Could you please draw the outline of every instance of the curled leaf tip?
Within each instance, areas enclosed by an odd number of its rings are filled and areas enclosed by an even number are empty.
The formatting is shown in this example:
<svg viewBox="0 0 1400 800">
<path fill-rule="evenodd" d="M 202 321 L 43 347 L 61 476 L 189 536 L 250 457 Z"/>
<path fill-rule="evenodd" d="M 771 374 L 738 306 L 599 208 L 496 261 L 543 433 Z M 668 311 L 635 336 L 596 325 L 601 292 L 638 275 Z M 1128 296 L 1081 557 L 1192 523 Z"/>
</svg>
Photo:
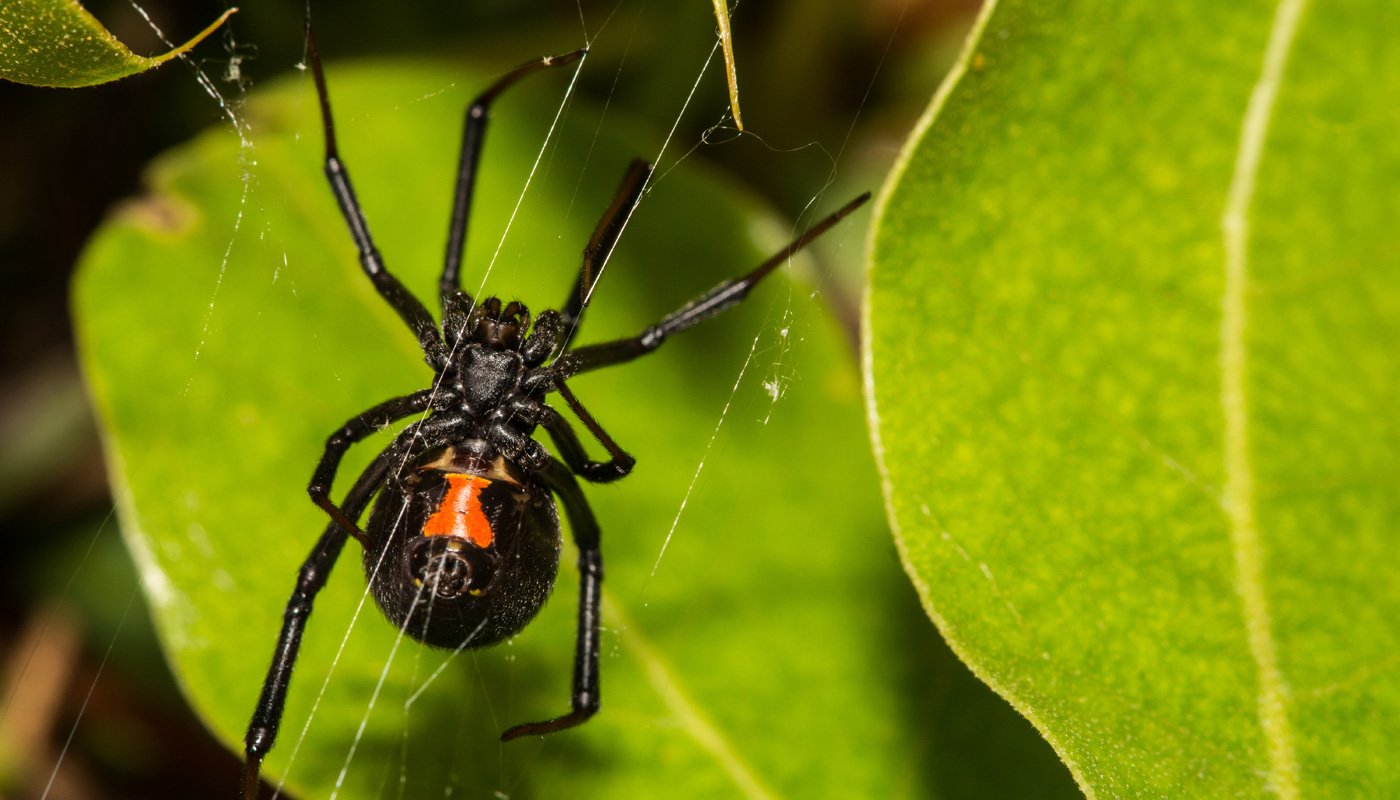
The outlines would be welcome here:
<svg viewBox="0 0 1400 800">
<path fill-rule="evenodd" d="M 218 29 L 238 9 L 230 8 L 193 38 L 163 54 L 147 57 L 134 54 L 79 3 L 60 0 L 7 0 L 0 4 L 0 79 L 31 85 L 61 88 L 73 88 L 97 85 L 146 71 L 188 51 Z"/>
</svg>

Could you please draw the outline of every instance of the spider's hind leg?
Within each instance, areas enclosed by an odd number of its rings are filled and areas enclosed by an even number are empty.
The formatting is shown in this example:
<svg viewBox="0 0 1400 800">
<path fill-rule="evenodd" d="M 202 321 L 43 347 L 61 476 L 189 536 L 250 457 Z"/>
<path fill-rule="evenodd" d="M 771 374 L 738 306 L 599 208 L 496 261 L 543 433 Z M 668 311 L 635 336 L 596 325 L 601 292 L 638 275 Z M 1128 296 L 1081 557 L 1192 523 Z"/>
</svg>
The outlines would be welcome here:
<svg viewBox="0 0 1400 800">
<path fill-rule="evenodd" d="M 599 668 L 601 595 L 603 568 L 598 524 L 576 480 L 565 465 L 551 458 L 539 474 L 545 485 L 559 497 L 579 551 L 578 566 L 580 573 L 579 601 L 570 712 L 549 720 L 515 725 L 501 735 L 502 742 L 528 735 L 543 735 L 579 725 L 594 715 L 600 706 Z"/>
<path fill-rule="evenodd" d="M 363 545 L 367 545 L 364 534 L 347 511 L 336 505 L 330 498 L 329 492 L 342 458 L 351 446 L 397 420 L 430 408 L 434 400 L 434 393 L 431 388 L 407 395 L 390 399 L 350 419 L 328 437 L 323 453 L 308 486 L 308 493 L 314 503 L 321 508 L 348 534 L 355 537 Z"/>
<path fill-rule="evenodd" d="M 344 523 L 336 519 L 328 525 L 299 570 L 297 582 L 283 614 L 283 621 L 271 662 L 260 692 L 258 701 L 245 735 L 245 766 L 243 778 L 243 800 L 257 800 L 261 762 L 274 745 L 283 714 L 286 699 L 307 622 L 318 594 L 324 587 L 349 535 Z M 362 472 L 338 508 L 352 528 L 392 470 L 400 467 L 415 452 L 447 444 L 460 417 L 435 417 L 409 425 Z"/>
</svg>

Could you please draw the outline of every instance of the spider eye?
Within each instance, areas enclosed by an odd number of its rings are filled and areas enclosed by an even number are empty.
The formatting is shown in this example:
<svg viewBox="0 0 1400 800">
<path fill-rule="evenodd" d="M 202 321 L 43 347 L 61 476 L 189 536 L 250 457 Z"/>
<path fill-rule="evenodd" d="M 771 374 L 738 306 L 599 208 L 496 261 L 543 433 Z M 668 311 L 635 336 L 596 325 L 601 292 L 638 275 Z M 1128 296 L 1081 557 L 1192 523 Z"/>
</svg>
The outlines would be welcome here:
<svg viewBox="0 0 1400 800">
<path fill-rule="evenodd" d="M 419 537 L 410 547 L 407 566 L 415 585 L 428 588 L 436 599 L 453 600 L 467 595 L 480 596 L 487 590 L 496 571 L 497 561 L 495 556 L 463 539 L 451 536 Z"/>
</svg>

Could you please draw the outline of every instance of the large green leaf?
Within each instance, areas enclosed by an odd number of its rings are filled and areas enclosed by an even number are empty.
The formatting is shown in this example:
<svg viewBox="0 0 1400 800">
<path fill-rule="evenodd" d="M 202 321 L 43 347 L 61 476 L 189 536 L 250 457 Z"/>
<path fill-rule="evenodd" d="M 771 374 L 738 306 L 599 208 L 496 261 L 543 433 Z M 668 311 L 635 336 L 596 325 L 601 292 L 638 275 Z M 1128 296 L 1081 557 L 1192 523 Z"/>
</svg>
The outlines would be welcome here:
<svg viewBox="0 0 1400 800">
<path fill-rule="evenodd" d="M 1088 793 L 1104 796 L 1396 796 L 1400 791 L 1400 571 L 1395 566 L 1400 520 L 1400 238 L 1396 187 L 1400 185 L 1400 53 L 1396 7 L 1384 2 L 1103 3 L 1002 1 L 989 4 L 958 73 L 934 103 L 877 208 L 867 310 L 869 399 L 891 515 L 906 565 L 936 623 L 957 653 L 1044 732 Z"/>
<path fill-rule="evenodd" d="M 349 760 L 341 797 L 405 796 L 618 797 L 649 796 L 1046 796 L 1074 787 L 1035 733 L 932 640 L 888 544 L 849 351 L 804 284 L 776 279 L 743 306 L 635 364 L 578 379 L 574 390 L 640 463 L 628 480 L 587 490 L 603 525 L 607 562 L 602 713 L 577 731 L 502 745 L 495 738 L 505 726 L 558 713 L 568 705 L 576 579 L 565 567 L 553 604 L 512 644 L 455 658 L 396 639 L 370 603 L 356 619 L 365 586 L 352 545 L 313 614 L 279 742 L 266 767 L 307 798 L 326 798 Z M 151 171 L 152 193 L 118 212 L 86 252 L 75 300 L 84 363 L 101 416 L 125 534 L 138 560 L 163 643 L 193 706 L 236 748 L 257 696 L 296 569 L 326 521 L 303 491 L 326 435 L 355 412 L 429 380 L 411 336 L 358 271 L 351 243 L 320 172 L 321 142 L 314 90 L 304 78 L 249 100 L 252 148 L 225 129 L 163 157 Z M 469 244 L 470 287 L 492 262 L 487 289 L 540 307 L 562 302 L 581 250 L 630 157 L 654 151 L 660 137 L 619 136 L 576 108 L 568 113 L 518 213 L 514 208 L 568 76 L 541 76 L 502 99 L 490 133 Z M 453 68 L 381 63 L 329 71 L 342 147 L 382 252 L 411 288 L 429 297 L 441 257 L 462 108 L 484 80 Z M 597 291 L 583 342 L 632 333 L 722 277 L 741 272 L 790 235 L 727 185 L 684 166 L 659 176 Z M 367 461 L 382 437 L 354 450 L 338 485 Z M 395 656 L 353 758 L 348 758 L 391 652 Z M 856 232 L 839 228 L 828 239 L 856 247 Z"/>
<path fill-rule="evenodd" d="M 5 0 L 0 5 L 0 79 L 40 86 L 72 88 L 101 84 L 149 70 L 189 50 L 218 28 L 237 9 L 229 9 L 204 30 L 185 43 L 157 56 L 147 57 L 134 54 L 75 0 Z"/>
</svg>

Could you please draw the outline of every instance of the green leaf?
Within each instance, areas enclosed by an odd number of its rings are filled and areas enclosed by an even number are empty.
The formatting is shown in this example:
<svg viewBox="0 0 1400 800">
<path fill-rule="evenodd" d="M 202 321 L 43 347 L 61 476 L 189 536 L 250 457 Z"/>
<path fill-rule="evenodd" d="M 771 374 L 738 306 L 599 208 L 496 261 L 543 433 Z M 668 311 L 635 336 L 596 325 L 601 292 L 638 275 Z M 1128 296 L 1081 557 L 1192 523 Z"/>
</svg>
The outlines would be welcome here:
<svg viewBox="0 0 1400 800">
<path fill-rule="evenodd" d="M 1400 795 L 1400 624 L 1400 575 L 1395 567 L 1400 521 L 1400 229 L 1395 224 L 1400 173 L 1400 55 L 1395 8 L 1379 0 L 1335 4 L 1002 2 L 989 3 L 958 71 L 934 103 L 877 208 L 867 310 L 869 399 L 889 508 L 905 564 L 938 628 L 974 671 L 1025 714 L 1053 744 L 1088 794 L 1109 797 L 1376 797 Z"/>
<path fill-rule="evenodd" d="M 635 474 L 614 485 L 585 488 L 602 524 L 607 565 L 602 712 L 582 728 L 542 739 L 499 744 L 505 726 L 558 714 L 568 706 L 577 579 L 565 566 L 552 604 L 511 644 L 454 658 L 397 638 L 369 602 L 353 544 L 315 607 L 268 775 L 284 777 L 299 797 L 329 797 L 347 760 L 341 798 L 404 796 L 618 797 L 655 795 L 764 797 L 1041 796 L 1074 791 L 1062 768 L 1031 729 L 932 640 L 889 546 L 848 347 L 803 282 L 776 278 L 747 303 L 634 364 L 585 376 L 570 384 L 593 413 L 639 459 Z M 150 172 L 151 193 L 119 210 L 87 250 L 74 299 L 84 365 L 101 418 L 125 536 L 140 566 L 163 645 L 193 706 L 231 747 L 240 750 L 297 568 L 327 521 L 304 491 L 328 433 L 373 403 L 423 387 L 430 378 L 411 336 L 358 270 L 352 244 L 321 173 L 322 144 L 315 92 L 305 77 L 248 99 L 253 147 L 221 129 L 163 157 Z M 570 108 L 517 213 L 516 203 L 558 104 L 565 75 L 537 77 L 496 103 L 469 239 L 467 283 L 473 290 L 491 263 L 486 290 L 542 308 L 564 301 L 584 244 L 631 157 L 654 152 L 659 136 L 617 133 L 580 108 Z M 486 80 L 454 68 L 384 62 L 328 71 L 342 151 L 386 262 L 422 297 L 431 297 L 439 270 L 463 109 Z M 729 185 L 696 169 L 693 159 L 657 178 L 597 290 L 582 343 L 633 334 L 713 283 L 746 270 L 792 235 Z M 341 472 L 337 495 L 389 434 L 357 447 Z M 827 241 L 856 247 L 857 232 L 838 227 Z"/>
<path fill-rule="evenodd" d="M 157 56 L 143 57 L 132 52 L 75 0 L 5 0 L 0 5 L 0 79 L 38 86 L 73 88 L 101 84 L 149 70 L 189 50 L 217 29 L 236 9 L 229 9 L 204 30 L 185 43 Z"/>
</svg>

